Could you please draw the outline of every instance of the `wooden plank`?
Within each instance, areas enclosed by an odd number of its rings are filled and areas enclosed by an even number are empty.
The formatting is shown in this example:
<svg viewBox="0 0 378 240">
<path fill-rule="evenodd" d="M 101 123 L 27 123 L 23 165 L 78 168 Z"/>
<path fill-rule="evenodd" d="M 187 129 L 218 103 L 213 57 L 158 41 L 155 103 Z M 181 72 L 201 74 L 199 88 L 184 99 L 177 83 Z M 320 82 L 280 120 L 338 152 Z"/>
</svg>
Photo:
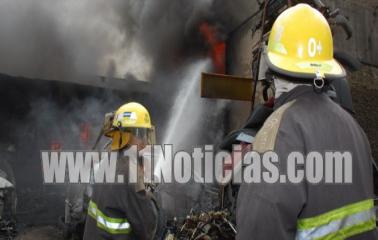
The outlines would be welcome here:
<svg viewBox="0 0 378 240">
<path fill-rule="evenodd" d="M 230 75 L 217 74 L 209 73 L 202 73 L 201 80 L 201 97 L 207 98 L 228 99 L 232 100 L 251 101 L 252 97 L 253 87 L 254 81 L 250 78 L 241 77 Z"/>
</svg>

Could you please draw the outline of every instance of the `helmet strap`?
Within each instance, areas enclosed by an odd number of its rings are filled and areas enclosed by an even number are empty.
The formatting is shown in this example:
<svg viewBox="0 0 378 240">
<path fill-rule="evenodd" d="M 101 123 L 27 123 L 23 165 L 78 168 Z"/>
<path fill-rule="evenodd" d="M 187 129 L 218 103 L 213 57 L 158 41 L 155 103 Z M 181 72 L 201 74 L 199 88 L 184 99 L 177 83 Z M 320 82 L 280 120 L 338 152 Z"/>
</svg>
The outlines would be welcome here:
<svg viewBox="0 0 378 240">
<path fill-rule="evenodd" d="M 122 136 L 123 134 L 121 128 L 119 128 L 119 133 L 120 131 L 119 138 L 119 143 L 118 141 L 119 145 L 118 147 L 120 151 L 122 144 Z"/>
<path fill-rule="evenodd" d="M 118 145 L 119 143 L 118 149 L 120 149 L 122 145 L 122 129 L 121 124 L 122 123 L 118 122 L 118 128 L 119 134 L 119 138 Z"/>
<path fill-rule="evenodd" d="M 269 90 L 271 89 L 272 83 L 269 81 L 263 81 L 263 98 L 266 103 L 269 99 Z"/>
<path fill-rule="evenodd" d="M 118 149 L 120 149 L 122 145 L 122 133 L 120 133 L 119 139 L 118 143 L 119 143 Z"/>
</svg>

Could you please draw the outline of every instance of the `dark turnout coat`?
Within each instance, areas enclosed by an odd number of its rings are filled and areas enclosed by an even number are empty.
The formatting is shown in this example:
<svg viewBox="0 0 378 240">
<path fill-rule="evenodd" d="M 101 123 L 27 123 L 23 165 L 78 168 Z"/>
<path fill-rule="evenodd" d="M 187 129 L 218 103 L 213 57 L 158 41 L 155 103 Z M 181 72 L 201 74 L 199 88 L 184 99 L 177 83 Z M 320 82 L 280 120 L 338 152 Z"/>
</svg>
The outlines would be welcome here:
<svg viewBox="0 0 378 240">
<path fill-rule="evenodd" d="M 287 157 L 293 151 L 301 152 L 306 156 L 309 152 L 316 151 L 322 154 L 328 151 L 350 152 L 352 156 L 352 183 L 340 184 L 329 184 L 322 182 L 315 184 L 304 181 L 295 184 L 289 183 L 258 183 L 242 184 L 239 193 L 237 203 L 237 240 L 247 240 L 274 239 L 278 240 L 309 239 L 378 239 L 375 228 L 375 213 L 373 207 L 373 193 L 372 156 L 368 141 L 363 131 L 353 117 L 324 94 L 315 93 L 311 86 L 300 86 L 280 96 L 276 101 L 275 110 L 258 133 L 254 145 L 254 150 L 261 152 L 273 151 L 278 154 L 280 174 L 286 173 Z M 329 167 L 326 162 L 324 168 Z"/>
<path fill-rule="evenodd" d="M 94 184 L 92 197 L 88 207 L 88 214 L 85 227 L 84 240 L 109 239 L 120 239 L 125 240 L 129 239 L 146 240 L 153 239 L 156 231 L 157 221 L 157 209 L 153 200 L 145 190 L 142 183 L 133 184 L 127 183 L 128 175 L 128 163 L 123 162 L 119 168 L 120 161 L 117 164 L 117 174 L 123 173 L 126 180 L 124 184 Z M 125 158 L 121 161 L 127 161 Z"/>
</svg>

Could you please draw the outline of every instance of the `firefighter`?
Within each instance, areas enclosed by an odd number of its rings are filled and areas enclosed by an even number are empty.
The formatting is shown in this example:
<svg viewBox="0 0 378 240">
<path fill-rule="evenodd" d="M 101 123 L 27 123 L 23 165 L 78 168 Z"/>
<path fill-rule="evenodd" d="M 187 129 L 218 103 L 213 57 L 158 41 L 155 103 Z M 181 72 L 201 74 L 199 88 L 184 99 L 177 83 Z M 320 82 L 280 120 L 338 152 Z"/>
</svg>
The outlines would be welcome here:
<svg viewBox="0 0 378 240">
<path fill-rule="evenodd" d="M 124 184 L 94 184 L 90 202 L 89 201 L 88 212 L 84 234 L 84 239 L 135 239 L 146 240 L 153 239 L 156 230 L 157 222 L 157 209 L 152 195 L 147 191 L 143 182 L 143 162 L 141 157 L 126 157 L 124 153 L 134 145 L 140 153 L 147 145 L 154 143 L 154 128 L 151 123 L 149 112 L 141 104 L 135 103 L 127 103 L 119 108 L 115 113 L 113 118 L 109 118 L 112 124 L 104 124 L 109 126 L 104 132 L 105 136 L 112 138 L 110 147 L 112 151 L 118 151 L 118 159 L 116 177 L 121 173 L 124 177 Z M 137 169 L 138 174 L 136 183 L 129 183 L 131 173 L 128 169 Z M 135 168 L 130 167 L 131 164 L 135 164 Z"/>
<path fill-rule="evenodd" d="M 275 152 L 279 158 L 279 173 L 287 173 L 287 157 L 292 152 L 300 152 L 305 156 L 310 152 L 315 151 L 323 154 L 327 151 L 349 152 L 352 157 L 352 183 L 342 184 L 329 184 L 322 182 L 315 184 L 305 180 L 298 183 L 270 183 L 264 182 L 249 184 L 242 184 L 238 195 L 236 216 L 238 233 L 236 240 L 282 239 L 286 240 L 325 239 L 378 239 L 375 220 L 371 150 L 366 135 L 352 116 L 329 98 L 325 92 L 332 79 L 344 78 L 346 74 L 344 69 L 333 57 L 333 40 L 329 24 L 322 14 L 307 4 L 299 4 L 284 11 L 275 21 L 263 56 L 269 68 L 269 72 L 272 76 L 275 92 L 275 102 L 274 111 L 257 134 L 253 147 L 256 152 L 263 153 L 269 151 Z M 304 164 L 295 167 L 305 170 L 306 158 L 304 158 Z M 329 166 L 325 162 L 323 166 Z"/>
</svg>

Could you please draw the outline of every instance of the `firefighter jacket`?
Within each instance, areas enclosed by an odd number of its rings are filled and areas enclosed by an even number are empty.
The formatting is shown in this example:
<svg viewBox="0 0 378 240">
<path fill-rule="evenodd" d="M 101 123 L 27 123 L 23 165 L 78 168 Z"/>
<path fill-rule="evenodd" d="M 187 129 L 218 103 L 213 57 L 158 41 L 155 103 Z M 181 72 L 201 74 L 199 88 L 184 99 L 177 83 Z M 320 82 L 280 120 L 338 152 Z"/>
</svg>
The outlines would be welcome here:
<svg viewBox="0 0 378 240">
<path fill-rule="evenodd" d="M 94 184 L 93 189 L 92 197 L 89 203 L 88 210 L 88 215 L 86 221 L 84 235 L 84 240 L 108 239 L 127 239 L 148 240 L 153 239 L 156 231 L 158 211 L 151 194 L 146 191 L 139 177 L 138 183 L 128 183 L 128 175 L 129 169 L 128 165 L 132 163 L 126 159 L 121 157 L 117 163 L 117 172 L 116 176 L 123 173 L 125 180 L 123 184 Z"/>
<path fill-rule="evenodd" d="M 372 156 L 368 141 L 363 131 L 353 117 L 324 94 L 315 93 L 311 86 L 298 86 L 289 92 L 282 94 L 276 101 L 274 111 L 257 134 L 253 149 L 260 153 L 271 151 L 275 152 L 279 158 L 278 162 L 280 174 L 287 172 L 287 157 L 292 151 L 300 152 L 304 155 L 314 151 L 321 153 L 328 151 L 349 152 L 352 156 L 352 183 L 340 184 L 322 182 L 315 184 L 305 181 L 294 183 L 243 183 L 238 194 L 236 219 L 238 232 L 236 240 L 260 239 L 293 240 L 318 239 L 377 239 L 375 216 L 373 198 Z M 326 162 L 323 167 L 329 167 Z"/>
</svg>

